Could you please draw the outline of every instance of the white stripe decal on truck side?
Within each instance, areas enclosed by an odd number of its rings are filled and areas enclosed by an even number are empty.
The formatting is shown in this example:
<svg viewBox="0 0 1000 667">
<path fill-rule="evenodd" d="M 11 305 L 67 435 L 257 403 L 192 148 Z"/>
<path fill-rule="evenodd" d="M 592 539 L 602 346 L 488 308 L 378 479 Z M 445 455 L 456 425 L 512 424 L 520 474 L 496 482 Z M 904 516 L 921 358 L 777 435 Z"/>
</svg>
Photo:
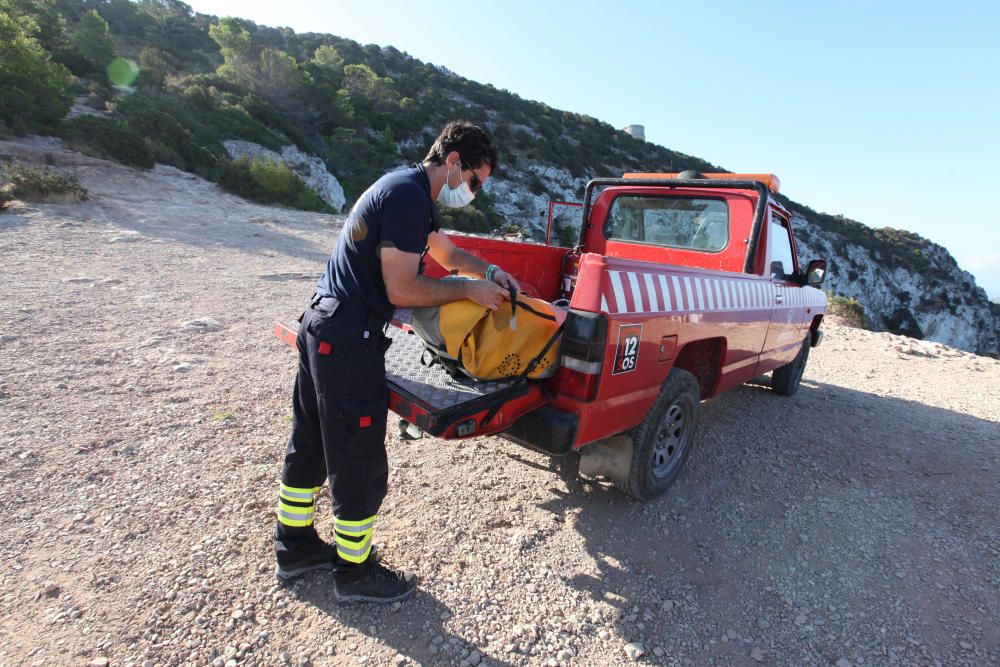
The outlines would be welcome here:
<svg viewBox="0 0 1000 667">
<path fill-rule="evenodd" d="M 661 310 L 659 302 L 654 284 L 652 275 L 648 273 L 644 273 L 643 276 L 650 305 L 650 310 L 653 312 L 660 312 Z"/>
<path fill-rule="evenodd" d="M 609 271 L 616 304 L 616 312 L 627 312 L 627 304 L 625 297 L 620 275 L 620 272 L 616 271 Z"/>
<path fill-rule="evenodd" d="M 667 311 L 672 310 L 669 288 L 665 276 L 659 273 L 658 278 L 659 284 L 662 292 L 664 308 Z"/>
<path fill-rule="evenodd" d="M 636 274 L 632 272 L 628 272 L 628 279 L 632 294 L 634 307 L 634 312 L 646 312 L 647 310 L 638 281 Z"/>
<path fill-rule="evenodd" d="M 609 270 L 611 291 L 601 295 L 602 308 L 605 312 L 620 313 L 653 313 L 678 311 L 697 312 L 701 311 L 781 309 L 823 306 L 824 300 L 821 292 L 812 288 L 798 288 L 757 280 L 736 280 L 690 276 L 668 276 L 653 273 Z"/>
</svg>

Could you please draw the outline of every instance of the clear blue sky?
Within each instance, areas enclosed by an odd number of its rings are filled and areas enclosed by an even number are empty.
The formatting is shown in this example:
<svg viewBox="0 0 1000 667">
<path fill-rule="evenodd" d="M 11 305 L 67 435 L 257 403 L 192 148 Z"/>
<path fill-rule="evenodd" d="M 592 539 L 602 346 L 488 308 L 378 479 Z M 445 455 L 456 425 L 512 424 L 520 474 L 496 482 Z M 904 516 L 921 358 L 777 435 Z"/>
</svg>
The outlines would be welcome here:
<svg viewBox="0 0 1000 667">
<path fill-rule="evenodd" d="M 633 123 L 645 124 L 647 140 L 709 161 L 731 171 L 778 173 L 784 194 L 819 211 L 848 216 L 873 227 L 887 226 L 910 230 L 946 247 L 993 297 L 1000 296 L 1000 158 L 1000 0 L 942 3 L 911 1 L 813 3 L 784 1 L 646 2 L 476 2 L 247 0 L 237 3 L 218 0 L 196 0 L 190 3 L 197 12 L 244 17 L 263 25 L 334 34 L 368 44 L 391 45 L 419 59 L 557 108 L 590 115 L 618 127 Z"/>
</svg>

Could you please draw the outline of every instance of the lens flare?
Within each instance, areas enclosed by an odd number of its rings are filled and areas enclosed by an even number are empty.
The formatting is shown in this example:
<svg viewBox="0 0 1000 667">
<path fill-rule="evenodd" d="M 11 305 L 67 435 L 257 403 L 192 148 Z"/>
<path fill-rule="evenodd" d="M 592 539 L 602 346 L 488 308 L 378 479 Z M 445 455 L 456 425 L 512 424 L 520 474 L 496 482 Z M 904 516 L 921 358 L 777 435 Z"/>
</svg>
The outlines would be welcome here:
<svg viewBox="0 0 1000 667">
<path fill-rule="evenodd" d="M 139 67 L 135 62 L 121 57 L 116 57 L 108 66 L 106 70 L 107 75 L 112 84 L 120 86 L 130 86 L 135 82 L 139 74 Z"/>
</svg>

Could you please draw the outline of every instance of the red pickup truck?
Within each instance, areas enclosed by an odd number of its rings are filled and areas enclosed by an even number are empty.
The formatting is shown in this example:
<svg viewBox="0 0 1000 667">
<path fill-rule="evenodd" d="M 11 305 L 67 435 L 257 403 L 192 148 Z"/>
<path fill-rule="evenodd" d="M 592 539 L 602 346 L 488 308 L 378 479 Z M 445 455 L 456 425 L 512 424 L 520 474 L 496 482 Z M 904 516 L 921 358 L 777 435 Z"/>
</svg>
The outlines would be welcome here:
<svg viewBox="0 0 1000 667">
<path fill-rule="evenodd" d="M 698 422 L 700 401 L 771 371 L 773 390 L 789 396 L 797 390 L 811 348 L 819 344 L 827 297 L 820 289 L 826 266 L 821 259 L 800 268 L 789 213 L 771 194 L 778 192 L 778 179 L 770 174 L 682 174 L 627 174 L 621 179 L 595 179 L 586 186 L 578 246 L 571 248 L 452 235 L 455 244 L 515 275 L 526 295 L 551 301 L 567 298 L 569 310 L 560 343 L 560 371 L 546 380 L 473 381 L 453 378 L 439 367 L 420 364 L 423 342 L 409 331 L 407 310 L 398 311 L 386 362 L 391 407 L 403 420 L 436 437 L 451 439 L 493 434 L 558 456 L 580 449 L 582 473 L 609 478 L 635 498 L 646 501 L 663 493 L 673 483 L 690 451 Z M 276 321 L 274 333 L 294 347 L 297 324 Z M 445 276 L 445 270 L 431 261 L 428 275 Z"/>
</svg>

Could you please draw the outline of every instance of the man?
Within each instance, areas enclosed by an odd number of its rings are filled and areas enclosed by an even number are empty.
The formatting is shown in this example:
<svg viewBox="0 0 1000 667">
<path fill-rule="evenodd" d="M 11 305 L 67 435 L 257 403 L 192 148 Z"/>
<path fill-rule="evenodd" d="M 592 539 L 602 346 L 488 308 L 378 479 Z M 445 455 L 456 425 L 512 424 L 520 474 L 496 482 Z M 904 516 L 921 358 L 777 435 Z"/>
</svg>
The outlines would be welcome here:
<svg viewBox="0 0 1000 667">
<path fill-rule="evenodd" d="M 337 600 L 390 602 L 411 594 L 417 584 L 413 574 L 391 570 L 378 562 L 372 547 L 373 525 L 387 489 L 388 466 L 384 439 L 387 413 L 384 355 L 390 341 L 383 332 L 396 306 L 433 306 L 467 298 L 490 309 L 499 307 L 517 281 L 503 271 L 458 248 L 438 228 L 436 204 L 452 207 L 468 205 L 498 165 L 497 151 L 482 128 L 457 120 L 446 125 L 421 164 L 384 175 L 361 196 L 350 213 L 302 321 L 297 342 L 300 360 L 294 393 L 293 431 L 285 455 L 276 532 L 277 577 L 290 578 L 312 569 L 333 568 Z M 314 503 L 324 479 L 328 477 L 334 516 L 335 546 L 322 542 L 313 527 Z M 445 268 L 480 280 L 440 281 L 422 275 L 422 255 L 427 252 Z"/>
</svg>

